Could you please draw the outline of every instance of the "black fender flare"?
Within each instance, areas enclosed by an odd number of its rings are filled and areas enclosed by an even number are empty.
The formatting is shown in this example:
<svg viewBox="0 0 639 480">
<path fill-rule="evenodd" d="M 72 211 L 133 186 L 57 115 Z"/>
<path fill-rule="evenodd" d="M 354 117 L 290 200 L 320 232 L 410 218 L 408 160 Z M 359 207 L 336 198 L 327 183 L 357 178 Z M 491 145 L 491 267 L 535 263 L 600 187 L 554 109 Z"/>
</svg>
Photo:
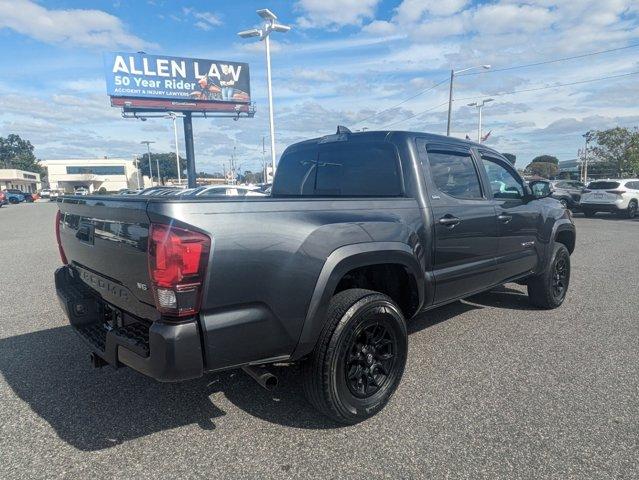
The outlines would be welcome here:
<svg viewBox="0 0 639 480">
<path fill-rule="evenodd" d="M 330 299 L 341 278 L 352 269 L 371 265 L 392 263 L 403 265 L 413 277 L 417 286 L 419 299 L 417 311 L 420 311 L 425 301 L 425 273 L 410 246 L 402 242 L 367 242 L 343 246 L 333 251 L 326 260 L 317 280 L 309 305 L 297 346 L 291 357 L 294 361 L 311 352 L 323 328 Z"/>
<path fill-rule="evenodd" d="M 542 265 L 546 265 L 552 255 L 553 250 L 556 239 L 558 234 L 563 231 L 570 231 L 575 238 L 576 242 L 576 231 L 575 227 L 573 223 L 569 218 L 563 218 L 558 220 L 554 223 L 549 240 L 545 247 L 544 254 L 544 261 Z"/>
</svg>

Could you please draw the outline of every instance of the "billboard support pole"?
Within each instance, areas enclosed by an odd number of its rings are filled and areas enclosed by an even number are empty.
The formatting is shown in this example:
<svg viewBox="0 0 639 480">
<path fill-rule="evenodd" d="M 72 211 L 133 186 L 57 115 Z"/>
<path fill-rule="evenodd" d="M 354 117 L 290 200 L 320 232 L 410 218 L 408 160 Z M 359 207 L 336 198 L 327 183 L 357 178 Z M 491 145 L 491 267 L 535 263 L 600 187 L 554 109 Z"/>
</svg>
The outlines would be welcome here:
<svg viewBox="0 0 639 480">
<path fill-rule="evenodd" d="M 187 164 L 187 170 L 188 188 L 196 188 L 196 175 L 194 151 L 192 117 L 191 112 L 185 112 L 183 118 L 185 141 Z"/>
</svg>

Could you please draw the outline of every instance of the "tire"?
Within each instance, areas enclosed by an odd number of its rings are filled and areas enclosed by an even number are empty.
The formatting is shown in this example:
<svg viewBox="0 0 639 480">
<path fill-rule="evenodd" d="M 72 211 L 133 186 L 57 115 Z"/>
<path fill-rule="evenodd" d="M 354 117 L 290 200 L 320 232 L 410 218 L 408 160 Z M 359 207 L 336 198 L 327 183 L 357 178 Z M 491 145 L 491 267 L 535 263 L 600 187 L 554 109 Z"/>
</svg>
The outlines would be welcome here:
<svg viewBox="0 0 639 480">
<path fill-rule="evenodd" d="M 633 219 L 637 216 L 638 205 L 636 200 L 631 200 L 627 209 L 625 213 L 626 218 Z"/>
<path fill-rule="evenodd" d="M 405 321 L 400 309 L 388 296 L 373 291 L 361 289 L 350 289 L 338 293 L 330 301 L 326 322 L 313 352 L 302 366 L 302 371 L 305 395 L 311 404 L 324 415 L 339 423 L 352 425 L 371 417 L 383 409 L 398 386 L 404 371 L 407 355 L 407 333 Z"/>
<path fill-rule="evenodd" d="M 559 201 L 564 209 L 569 209 L 569 205 L 567 200 L 562 198 Z"/>
<path fill-rule="evenodd" d="M 530 279 L 528 285 L 528 292 L 530 304 L 543 309 L 553 309 L 559 307 L 563 302 L 569 287 L 570 277 L 570 255 L 566 246 L 557 242 L 554 246 L 550 261 L 543 273 Z"/>
<path fill-rule="evenodd" d="M 596 214 L 596 212 L 592 210 L 584 208 L 582 210 L 586 218 L 593 218 Z"/>
</svg>

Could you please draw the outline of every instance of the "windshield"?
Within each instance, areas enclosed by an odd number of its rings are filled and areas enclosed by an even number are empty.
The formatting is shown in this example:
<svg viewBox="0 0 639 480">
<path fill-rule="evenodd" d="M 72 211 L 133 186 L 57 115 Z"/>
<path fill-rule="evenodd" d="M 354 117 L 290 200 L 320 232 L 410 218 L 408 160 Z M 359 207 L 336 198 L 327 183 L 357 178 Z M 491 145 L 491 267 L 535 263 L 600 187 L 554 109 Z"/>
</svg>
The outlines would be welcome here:
<svg viewBox="0 0 639 480">
<path fill-rule="evenodd" d="M 589 184 L 588 188 L 594 190 L 606 190 L 615 189 L 619 187 L 620 186 L 620 182 L 606 181 L 597 181 Z"/>
</svg>

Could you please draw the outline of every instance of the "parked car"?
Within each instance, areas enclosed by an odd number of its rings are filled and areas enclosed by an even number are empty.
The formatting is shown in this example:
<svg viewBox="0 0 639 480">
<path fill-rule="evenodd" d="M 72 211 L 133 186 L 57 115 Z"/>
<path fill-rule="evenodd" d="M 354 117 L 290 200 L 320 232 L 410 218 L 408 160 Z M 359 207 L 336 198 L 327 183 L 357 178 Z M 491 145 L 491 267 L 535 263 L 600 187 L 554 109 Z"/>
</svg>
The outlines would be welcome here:
<svg viewBox="0 0 639 480">
<path fill-rule="evenodd" d="M 40 198 L 44 199 L 48 199 L 50 196 L 51 189 L 44 189 L 40 191 Z"/>
<path fill-rule="evenodd" d="M 117 195 L 138 195 L 143 190 L 141 189 L 137 190 L 135 189 L 122 189 L 117 192 Z"/>
<path fill-rule="evenodd" d="M 13 189 L 8 189 L 10 190 L 4 190 L 5 195 L 9 203 L 13 204 L 17 204 L 25 201 L 25 197 L 22 192 L 18 191 L 20 193 L 14 193 Z"/>
<path fill-rule="evenodd" d="M 52 201 L 57 201 L 58 197 L 64 194 L 59 190 L 50 190 L 49 193 L 49 200 Z"/>
<path fill-rule="evenodd" d="M 605 180 L 600 180 L 589 183 L 587 188 L 582 196 L 580 205 L 583 212 L 586 217 L 591 217 L 595 216 L 597 212 L 610 212 L 625 216 L 628 218 L 636 218 L 639 205 L 639 179 L 607 179 Z"/>
<path fill-rule="evenodd" d="M 259 187 L 254 187 L 235 185 L 215 185 L 204 188 L 195 193 L 195 196 L 199 197 L 220 196 L 253 196 L 262 197 L 267 195 L 260 191 Z"/>
<path fill-rule="evenodd" d="M 8 199 L 6 195 L 3 191 L 0 191 L 0 207 L 1 207 L 8 204 Z"/>
<path fill-rule="evenodd" d="M 83 196 L 89 195 L 89 193 L 90 193 L 88 188 L 81 186 L 74 188 L 74 195 L 78 195 Z"/>
<path fill-rule="evenodd" d="M 66 197 L 57 205 L 56 236 L 63 265 L 55 274 L 56 293 L 74 329 L 90 348 L 93 366 L 127 366 L 163 382 L 201 377 L 205 372 L 241 367 L 266 388 L 277 384 L 275 375 L 259 365 L 299 362 L 306 396 L 319 411 L 341 423 L 354 424 L 374 415 L 384 407 L 400 382 L 408 355 L 407 321 L 419 313 L 513 281 L 526 284 L 531 304 L 547 310 L 561 306 L 569 287 L 571 254 L 575 246 L 575 228 L 570 214 L 540 185 L 535 196 L 507 159 L 491 148 L 451 137 L 421 133 L 382 131 L 353 133 L 340 126 L 338 133 L 288 146 L 281 157 L 270 197 L 232 196 L 161 197 L 145 196 L 89 198 L 82 203 Z"/>
<path fill-rule="evenodd" d="M 550 184 L 552 192 L 551 197 L 560 201 L 564 207 L 574 211 L 579 208 L 581 197 L 585 189 L 585 185 L 581 182 L 573 180 L 552 180 Z"/>
<path fill-rule="evenodd" d="M 16 189 L 7 189 L 4 191 L 17 195 L 24 197 L 24 201 L 30 203 L 34 201 L 34 199 L 31 193 L 27 192 L 23 192 L 22 190 Z"/>
<path fill-rule="evenodd" d="M 151 196 L 160 196 L 176 192 L 177 191 L 181 191 L 182 189 L 177 187 L 165 186 L 153 186 L 155 187 L 150 187 L 142 190 L 138 195 Z"/>
</svg>

